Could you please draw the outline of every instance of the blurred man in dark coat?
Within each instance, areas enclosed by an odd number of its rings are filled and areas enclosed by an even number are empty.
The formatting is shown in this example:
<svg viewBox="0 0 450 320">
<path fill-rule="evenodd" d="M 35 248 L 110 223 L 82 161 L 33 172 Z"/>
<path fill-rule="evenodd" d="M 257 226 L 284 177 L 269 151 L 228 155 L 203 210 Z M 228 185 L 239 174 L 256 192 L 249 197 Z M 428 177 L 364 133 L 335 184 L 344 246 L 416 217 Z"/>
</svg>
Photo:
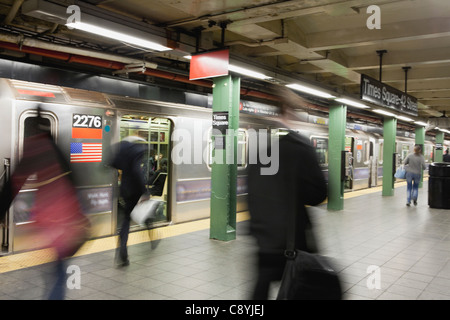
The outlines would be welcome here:
<svg viewBox="0 0 450 320">
<path fill-rule="evenodd" d="M 145 152 L 147 151 L 147 145 L 145 140 L 136 136 L 128 136 L 119 143 L 118 150 L 111 165 L 115 168 L 121 170 L 120 196 L 124 199 L 124 217 L 119 234 L 119 243 L 118 254 L 116 257 L 116 262 L 118 266 L 125 266 L 129 265 L 127 246 L 131 218 L 130 214 L 143 195 L 147 192 L 145 179 L 145 175 L 141 166 Z"/>
<path fill-rule="evenodd" d="M 250 224 L 251 232 L 257 241 L 258 249 L 258 273 L 256 286 L 253 295 L 253 299 L 263 300 L 267 299 L 271 282 L 281 280 L 286 260 L 284 253 L 287 241 L 287 228 L 290 220 L 289 216 L 293 213 L 297 215 L 296 238 L 296 245 L 297 249 L 308 251 L 314 251 L 312 240 L 307 242 L 311 229 L 311 223 L 304 205 L 317 205 L 324 201 L 327 195 L 327 189 L 324 177 L 317 160 L 315 152 L 307 139 L 290 130 L 288 134 L 280 137 L 278 146 L 279 156 L 279 167 L 277 173 L 270 175 L 261 174 L 261 169 L 266 167 L 259 162 L 255 164 L 250 164 L 248 182 L 249 198 L 248 202 L 251 219 Z M 290 127 L 290 121 L 297 119 L 292 107 L 298 107 L 302 100 L 292 92 L 283 88 L 280 94 L 282 98 L 281 115 L 277 120 L 281 127 Z"/>
</svg>

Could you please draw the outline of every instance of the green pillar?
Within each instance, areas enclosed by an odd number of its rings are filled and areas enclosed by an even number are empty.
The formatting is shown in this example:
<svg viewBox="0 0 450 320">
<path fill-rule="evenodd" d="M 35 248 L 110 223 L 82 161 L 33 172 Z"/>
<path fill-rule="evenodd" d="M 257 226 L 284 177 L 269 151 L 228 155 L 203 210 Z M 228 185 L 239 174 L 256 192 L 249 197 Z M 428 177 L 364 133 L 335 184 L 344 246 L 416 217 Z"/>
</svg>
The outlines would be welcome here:
<svg viewBox="0 0 450 320">
<path fill-rule="evenodd" d="M 226 241 L 232 240 L 236 238 L 236 202 L 237 174 L 237 137 L 239 126 L 240 78 L 234 79 L 230 76 L 214 78 L 213 99 L 213 159 L 211 177 L 210 232 L 210 238 Z M 223 126 L 225 118 L 228 122 L 226 128 L 217 128 Z M 214 119 L 223 123 L 218 125 L 214 125 Z"/>
<path fill-rule="evenodd" d="M 415 132 L 415 144 L 421 145 L 422 149 L 422 153 L 424 153 L 425 137 L 425 128 L 421 126 L 422 127 L 416 127 Z M 420 183 L 419 184 L 419 188 L 422 188 L 423 184 L 423 174 L 422 174 Z"/>
<path fill-rule="evenodd" d="M 342 170 L 343 162 L 342 155 L 345 150 L 345 140 L 346 118 L 347 108 L 345 105 L 335 104 L 330 106 L 329 119 L 329 154 L 328 177 L 328 201 L 327 208 L 331 210 L 342 210 L 344 207 L 344 181 L 342 178 Z"/>
<path fill-rule="evenodd" d="M 394 196 L 394 184 L 393 169 L 395 165 L 394 160 L 395 146 L 396 134 L 397 118 L 385 117 L 384 121 L 383 130 L 383 136 L 384 140 L 383 145 L 383 173 L 382 196 Z"/>
<path fill-rule="evenodd" d="M 436 133 L 436 145 L 440 144 L 443 147 L 439 150 L 435 149 L 434 162 L 443 162 L 444 146 L 444 133 L 440 131 Z"/>
</svg>

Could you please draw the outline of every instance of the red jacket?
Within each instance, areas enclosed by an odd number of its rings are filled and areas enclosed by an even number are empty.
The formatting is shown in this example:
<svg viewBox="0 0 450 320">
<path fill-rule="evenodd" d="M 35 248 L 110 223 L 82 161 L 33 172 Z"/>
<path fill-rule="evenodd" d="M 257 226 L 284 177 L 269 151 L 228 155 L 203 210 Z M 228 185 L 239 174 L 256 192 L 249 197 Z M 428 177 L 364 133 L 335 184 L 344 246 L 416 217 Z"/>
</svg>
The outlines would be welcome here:
<svg viewBox="0 0 450 320">
<path fill-rule="evenodd" d="M 59 258 L 64 258 L 72 255 L 81 245 L 85 239 L 88 225 L 87 219 L 82 212 L 74 186 L 69 178 L 70 173 L 69 168 L 63 159 L 52 139 L 46 132 L 25 139 L 23 157 L 11 178 L 11 202 L 23 186 L 37 189 L 35 201 L 32 210 L 32 216 L 37 228 L 43 228 L 50 247 L 55 248 Z M 32 179 L 28 179 L 31 175 Z"/>
</svg>

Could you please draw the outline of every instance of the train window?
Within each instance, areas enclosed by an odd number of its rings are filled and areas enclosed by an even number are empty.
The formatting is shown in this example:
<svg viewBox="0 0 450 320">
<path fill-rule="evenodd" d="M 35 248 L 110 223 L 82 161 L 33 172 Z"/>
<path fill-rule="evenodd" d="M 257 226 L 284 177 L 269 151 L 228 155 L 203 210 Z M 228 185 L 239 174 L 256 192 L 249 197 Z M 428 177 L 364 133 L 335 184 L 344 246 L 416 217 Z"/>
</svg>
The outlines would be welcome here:
<svg viewBox="0 0 450 320">
<path fill-rule="evenodd" d="M 243 129 L 239 129 L 238 134 L 238 143 L 237 154 L 238 168 L 245 168 L 247 165 L 247 153 L 248 135 L 247 131 Z"/>
<path fill-rule="evenodd" d="M 21 159 L 23 154 L 24 142 L 25 138 L 32 136 L 38 133 L 37 112 L 36 110 L 27 110 L 20 116 L 19 123 L 20 126 L 19 131 L 19 159 Z M 57 140 L 57 135 L 56 131 L 57 123 L 57 118 L 53 113 L 45 111 L 41 111 L 41 116 L 43 119 L 44 125 L 50 128 L 51 134 L 56 143 Z"/>
<path fill-rule="evenodd" d="M 404 144 L 403 146 L 402 144 L 401 162 L 403 162 L 406 158 L 410 152 L 410 145 L 406 144 Z"/>
<path fill-rule="evenodd" d="M 425 144 L 424 149 L 425 149 L 423 153 L 425 160 L 426 163 L 430 163 L 433 162 L 434 154 L 434 150 L 435 150 L 434 146 L 428 145 L 430 144 Z"/>
<path fill-rule="evenodd" d="M 370 160 L 370 140 L 369 142 L 368 140 L 364 142 L 364 164 L 368 164 Z"/>
<path fill-rule="evenodd" d="M 321 166 L 325 166 L 328 165 L 328 138 L 322 137 L 317 137 L 311 136 L 311 141 L 312 145 L 315 149 L 318 161 Z"/>
<path fill-rule="evenodd" d="M 243 129 L 239 129 L 238 131 L 237 160 L 237 164 L 238 170 L 247 168 L 248 150 L 248 134 L 247 130 Z M 209 130 L 208 139 L 208 151 L 207 155 L 208 155 L 207 163 L 208 169 L 212 170 L 211 169 L 212 164 L 213 160 L 213 147 L 212 130 L 212 126 Z"/>
<path fill-rule="evenodd" d="M 26 185 L 36 181 L 37 177 L 34 173 L 28 177 L 26 183 L 20 191 L 15 200 L 14 213 L 14 222 L 16 225 L 32 223 L 31 212 L 33 206 L 36 189 L 26 187 Z M 25 138 L 30 137 L 38 133 L 39 133 L 37 118 L 37 110 L 27 110 L 19 117 L 19 159 L 21 159 L 23 155 L 23 151 L 25 147 Z M 44 119 L 42 124 L 50 128 L 50 131 L 56 142 L 57 136 L 56 132 L 57 124 L 57 119 L 54 114 L 46 111 L 42 111 L 40 116 Z"/>
<path fill-rule="evenodd" d="M 378 145 L 378 160 L 379 164 L 382 164 L 383 162 L 383 147 L 384 143 L 381 139 Z"/>
</svg>

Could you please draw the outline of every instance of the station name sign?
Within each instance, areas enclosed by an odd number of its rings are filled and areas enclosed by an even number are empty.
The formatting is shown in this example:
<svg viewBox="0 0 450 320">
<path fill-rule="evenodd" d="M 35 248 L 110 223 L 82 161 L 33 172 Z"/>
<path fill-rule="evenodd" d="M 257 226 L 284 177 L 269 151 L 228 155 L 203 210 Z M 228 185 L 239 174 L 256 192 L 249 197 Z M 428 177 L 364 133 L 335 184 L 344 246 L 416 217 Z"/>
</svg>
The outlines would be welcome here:
<svg viewBox="0 0 450 320">
<path fill-rule="evenodd" d="M 394 88 L 363 74 L 361 78 L 360 90 L 361 94 L 361 99 L 383 107 L 389 108 L 407 114 L 417 116 L 418 114 L 418 105 L 417 98 L 414 97 Z"/>
</svg>

